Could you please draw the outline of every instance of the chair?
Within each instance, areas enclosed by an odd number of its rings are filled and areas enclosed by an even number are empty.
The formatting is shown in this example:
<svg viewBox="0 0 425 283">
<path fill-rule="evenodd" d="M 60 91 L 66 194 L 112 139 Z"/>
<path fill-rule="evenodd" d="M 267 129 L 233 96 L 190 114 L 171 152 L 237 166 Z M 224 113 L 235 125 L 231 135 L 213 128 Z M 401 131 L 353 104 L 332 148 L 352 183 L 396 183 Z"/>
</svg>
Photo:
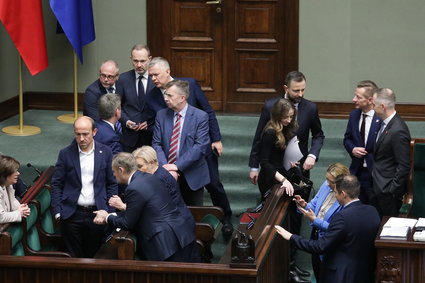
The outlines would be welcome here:
<svg viewBox="0 0 425 283">
<path fill-rule="evenodd" d="M 23 236 L 23 232 L 22 228 L 21 223 L 8 223 L 4 231 L 0 232 L 0 255 L 4 255 L 25 256 L 23 246 L 21 241 Z"/>
<path fill-rule="evenodd" d="M 50 245 L 42 246 L 41 244 L 39 235 L 36 223 L 39 218 L 39 214 L 35 203 L 31 202 L 28 205 L 31 211 L 29 216 L 22 219 L 22 228 L 23 232 L 22 243 L 24 249 L 25 255 L 42 256 L 68 257 L 72 257 L 68 253 L 57 251 L 52 251 L 54 245 Z"/>
<path fill-rule="evenodd" d="M 403 204 L 400 210 L 400 217 L 425 217 L 425 139 L 413 138 L 410 145 L 411 151 L 411 170 L 410 170 L 407 188 L 407 192 L 404 198 Z"/>
</svg>

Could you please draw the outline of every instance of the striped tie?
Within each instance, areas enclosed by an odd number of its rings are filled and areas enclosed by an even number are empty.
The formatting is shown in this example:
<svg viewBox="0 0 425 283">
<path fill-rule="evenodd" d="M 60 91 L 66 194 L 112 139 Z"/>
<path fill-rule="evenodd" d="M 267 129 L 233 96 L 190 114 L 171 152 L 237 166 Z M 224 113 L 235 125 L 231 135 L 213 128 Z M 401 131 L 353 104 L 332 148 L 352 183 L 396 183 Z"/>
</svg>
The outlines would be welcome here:
<svg viewBox="0 0 425 283">
<path fill-rule="evenodd" d="M 178 112 L 176 115 L 176 120 L 174 125 L 171 139 L 170 144 L 170 146 L 168 158 L 168 163 L 170 164 L 174 164 L 177 160 L 178 148 L 180 132 L 181 120 L 181 116 Z"/>
</svg>

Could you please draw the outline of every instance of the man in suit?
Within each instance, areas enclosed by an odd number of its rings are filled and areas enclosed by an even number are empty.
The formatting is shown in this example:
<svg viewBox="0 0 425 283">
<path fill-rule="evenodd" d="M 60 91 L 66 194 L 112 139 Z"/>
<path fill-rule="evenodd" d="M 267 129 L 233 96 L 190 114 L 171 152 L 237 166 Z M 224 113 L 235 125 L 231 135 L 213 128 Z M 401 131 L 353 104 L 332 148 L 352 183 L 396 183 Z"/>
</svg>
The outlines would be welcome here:
<svg viewBox="0 0 425 283">
<path fill-rule="evenodd" d="M 376 207 L 381 217 L 385 215 L 388 216 L 397 216 L 402 203 L 403 197 L 406 191 L 406 186 L 410 168 L 410 143 L 411 139 L 409 130 L 406 124 L 400 116 L 396 113 L 395 106 L 396 98 L 395 94 L 391 89 L 385 88 L 380 88 L 373 95 L 373 104 L 376 115 L 382 119 L 381 127 L 377 135 L 374 151 L 374 166 L 372 171 L 373 185 L 373 191 L 370 202 L 374 206 Z"/>
<path fill-rule="evenodd" d="M 107 60 L 102 63 L 99 69 L 99 79 L 95 81 L 90 85 L 86 89 L 83 100 L 84 106 L 83 114 L 90 117 L 95 121 L 99 120 L 98 105 L 98 101 L 100 97 L 104 94 L 109 93 L 116 93 L 121 94 L 123 90 L 121 84 L 117 81 L 119 76 L 119 67 L 117 63 L 113 60 Z"/>
<path fill-rule="evenodd" d="M 131 54 L 130 58 L 133 65 L 133 69 L 124 73 L 120 77 L 119 82 L 123 85 L 124 89 L 122 95 L 122 113 L 120 121 L 123 126 L 122 137 L 122 142 L 124 151 L 131 152 L 144 145 L 151 145 L 152 137 L 152 132 L 155 116 L 154 111 L 150 109 L 146 103 L 146 95 L 155 87 L 148 75 L 147 66 L 151 58 L 149 49 L 146 45 L 140 44 L 136 44 L 131 50 Z"/>
<path fill-rule="evenodd" d="M 119 95 L 111 93 L 109 93 L 102 96 L 99 100 L 99 114 L 100 120 L 96 124 L 97 132 L 93 139 L 109 147 L 114 155 L 118 153 L 123 151 L 122 146 L 120 142 L 120 134 L 118 130 L 115 125 L 119 120 L 121 116 L 121 100 Z"/>
<path fill-rule="evenodd" d="M 157 113 L 152 144 L 158 155 L 158 162 L 178 180 L 184 201 L 188 205 L 202 206 L 203 202 L 203 187 L 210 182 L 210 177 L 206 160 L 206 155 L 210 147 L 210 143 L 208 121 L 208 114 L 188 104 L 187 101 L 189 94 L 189 82 L 180 80 L 173 80 L 166 85 L 164 99 L 169 109 L 162 109 Z"/>
<path fill-rule="evenodd" d="M 68 146 L 60 151 L 51 182 L 52 194 L 51 210 L 56 219 L 60 221 L 61 229 L 65 244 L 72 257 L 93 257 L 100 246 L 104 231 L 102 227 L 93 224 L 94 215 L 93 211 L 101 209 L 112 211 L 107 200 L 112 196 L 117 194 L 117 184 L 111 169 L 112 153 L 108 147 L 92 140 L 96 133 L 94 120 L 89 117 L 84 116 L 77 119 L 74 123 L 75 140 Z"/>
<path fill-rule="evenodd" d="M 350 114 L 343 142 L 346 149 L 352 160 L 350 167 L 351 174 L 357 176 L 361 185 L 361 190 L 359 198 L 364 204 L 369 204 L 369 200 L 372 193 L 372 180 L 373 158 L 373 151 L 376 138 L 376 134 L 380 127 L 381 119 L 374 113 L 372 101 L 372 95 L 376 92 L 377 88 L 376 84 L 369 80 L 358 82 L 353 100 L 355 104 L 355 109 Z"/>
<path fill-rule="evenodd" d="M 363 204 L 359 201 L 358 196 L 360 192 L 360 184 L 356 177 L 352 175 L 342 175 L 337 178 L 334 192 L 337 200 L 343 207 L 342 210 L 334 215 L 324 236 L 317 240 L 313 240 L 305 239 L 298 235 L 289 232 L 277 225 L 275 227 L 277 231 L 282 237 L 301 249 L 308 252 L 322 254 L 323 258 L 320 275 L 320 282 L 334 282 L 355 283 L 359 282 L 370 283 L 374 282 L 375 250 L 374 245 L 374 241 L 380 225 L 380 220 L 377 210 L 372 206 Z"/>
<path fill-rule="evenodd" d="M 314 166 L 319 156 L 322 145 L 325 137 L 321 128 L 321 123 L 319 118 L 316 104 L 304 98 L 306 83 L 306 78 L 301 72 L 293 71 L 287 74 L 283 87 L 285 92 L 283 96 L 279 96 L 265 101 L 264 106 L 262 110 L 253 141 L 249 162 L 249 166 L 251 169 L 249 176 L 250 180 L 253 184 L 257 184 L 258 176 L 260 143 L 262 134 L 264 127 L 270 119 L 270 111 L 272 107 L 279 99 L 284 98 L 289 99 L 295 106 L 297 110 L 297 122 L 299 126 L 297 133 L 300 149 L 304 156 L 301 162 L 302 167 L 304 171 L 304 176 L 309 177 L 309 172 Z M 310 131 L 312 135 L 311 147 L 309 151 L 308 146 Z"/>
<path fill-rule="evenodd" d="M 210 194 L 213 205 L 221 207 L 224 211 L 223 226 L 222 230 L 225 235 L 231 235 L 233 231 L 233 227 L 231 223 L 231 218 L 232 212 L 228 198 L 220 179 L 218 167 L 218 157 L 223 153 L 223 146 L 221 140 L 221 135 L 218 122 L 214 111 L 210 105 L 207 98 L 195 79 L 191 78 L 177 78 L 189 82 L 189 97 L 187 102 L 191 105 L 206 112 L 209 117 L 209 133 L 211 144 L 207 151 L 206 159 L 208 166 L 211 181 L 205 187 Z M 165 85 L 174 79 L 171 75 L 169 62 L 165 58 L 159 57 L 154 57 L 148 65 L 149 74 L 156 87 L 147 97 L 147 103 L 150 104 L 152 109 L 156 112 L 167 107 L 164 99 Z"/>
<path fill-rule="evenodd" d="M 108 224 L 113 227 L 134 231 L 137 238 L 137 252 L 141 259 L 149 260 L 162 261 L 200 262 L 200 255 L 197 249 L 194 222 L 186 221 L 172 200 L 170 195 L 167 189 L 161 181 L 155 176 L 137 170 L 137 161 L 131 154 L 123 152 L 113 157 L 112 168 L 114 175 L 120 184 L 128 184 L 125 194 L 126 204 L 126 208 L 124 211 L 110 214 L 104 210 L 95 211 L 96 217 L 93 221 L 98 224 Z"/>
</svg>

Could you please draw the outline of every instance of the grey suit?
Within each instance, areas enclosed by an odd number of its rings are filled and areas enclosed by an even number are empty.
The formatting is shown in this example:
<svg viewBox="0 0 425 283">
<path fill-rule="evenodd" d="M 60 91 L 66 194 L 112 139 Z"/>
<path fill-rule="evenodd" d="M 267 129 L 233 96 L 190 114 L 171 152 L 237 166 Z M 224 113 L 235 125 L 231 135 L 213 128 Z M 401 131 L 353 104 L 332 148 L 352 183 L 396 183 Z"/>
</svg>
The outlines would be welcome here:
<svg viewBox="0 0 425 283">
<path fill-rule="evenodd" d="M 373 184 L 373 194 L 370 203 L 376 207 L 381 217 L 384 215 L 392 216 L 396 216 L 401 205 L 401 201 L 406 191 L 406 185 L 408 176 L 410 169 L 410 141 L 411 139 L 409 130 L 406 124 L 400 116 L 396 114 L 388 123 L 383 131 L 379 136 L 376 142 L 374 150 L 374 167 L 372 172 Z"/>
</svg>

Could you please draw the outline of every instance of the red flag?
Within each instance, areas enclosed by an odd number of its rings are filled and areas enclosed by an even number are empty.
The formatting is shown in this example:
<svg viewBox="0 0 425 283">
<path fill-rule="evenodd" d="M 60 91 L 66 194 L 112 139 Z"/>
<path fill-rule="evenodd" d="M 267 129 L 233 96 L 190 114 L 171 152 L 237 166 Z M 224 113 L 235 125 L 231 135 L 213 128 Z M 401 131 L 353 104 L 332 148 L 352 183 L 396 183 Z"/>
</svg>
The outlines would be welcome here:
<svg viewBox="0 0 425 283">
<path fill-rule="evenodd" d="M 0 18 L 11 38 L 32 75 L 34 75 L 44 70 L 48 65 L 48 61 L 45 36 L 41 0 L 0 0 Z"/>
</svg>

